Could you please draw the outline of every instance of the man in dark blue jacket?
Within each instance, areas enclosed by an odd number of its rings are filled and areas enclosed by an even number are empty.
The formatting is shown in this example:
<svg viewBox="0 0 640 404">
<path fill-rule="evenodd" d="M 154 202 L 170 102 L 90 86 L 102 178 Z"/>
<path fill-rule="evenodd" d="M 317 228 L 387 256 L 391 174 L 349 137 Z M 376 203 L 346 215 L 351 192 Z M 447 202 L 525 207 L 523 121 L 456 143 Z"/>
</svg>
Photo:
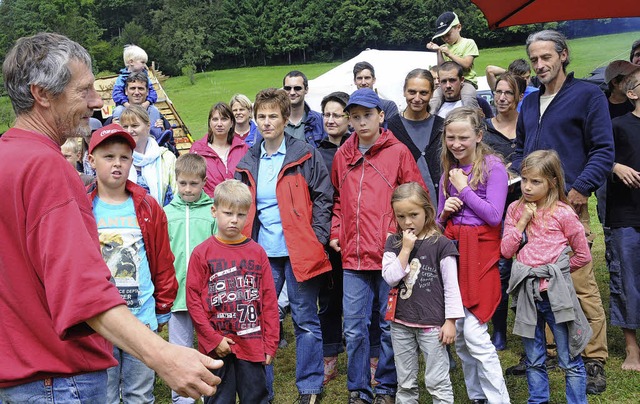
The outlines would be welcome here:
<svg viewBox="0 0 640 404">
<path fill-rule="evenodd" d="M 524 99 L 517 124 L 517 142 L 512 169 L 519 171 L 522 158 L 533 151 L 543 149 L 553 149 L 557 151 L 563 164 L 569 201 L 582 221 L 588 240 L 593 240 L 589 225 L 588 199 L 592 192 L 602 185 L 611 171 L 614 159 L 614 147 L 612 129 L 606 97 L 597 86 L 575 79 L 572 73 L 565 72 L 570 60 L 565 37 L 557 31 L 545 30 L 530 35 L 526 43 L 526 49 L 531 63 L 542 86 L 539 92 L 533 93 Z M 587 376 L 587 393 L 598 394 L 606 389 L 604 364 L 608 356 L 606 333 L 606 319 L 599 290 L 595 279 L 592 263 L 572 273 L 573 282 L 583 310 L 593 330 L 593 336 L 583 354 Z"/>
<path fill-rule="evenodd" d="M 285 128 L 285 133 L 297 139 L 305 141 L 316 149 L 324 137 L 323 121 L 320 113 L 310 109 L 309 105 L 305 101 L 305 97 L 308 91 L 308 79 L 302 72 L 295 70 L 286 74 L 283 80 L 283 88 L 288 94 L 291 104 L 291 114 L 288 122 Z"/>
</svg>

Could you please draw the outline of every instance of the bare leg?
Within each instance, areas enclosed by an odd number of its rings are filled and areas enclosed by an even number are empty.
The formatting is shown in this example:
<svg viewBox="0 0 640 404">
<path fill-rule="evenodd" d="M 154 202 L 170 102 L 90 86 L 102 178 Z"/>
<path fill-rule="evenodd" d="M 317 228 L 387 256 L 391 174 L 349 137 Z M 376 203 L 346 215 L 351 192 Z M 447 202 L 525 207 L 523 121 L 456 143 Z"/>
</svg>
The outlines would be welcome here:
<svg viewBox="0 0 640 404">
<path fill-rule="evenodd" d="M 625 360 L 621 366 L 623 370 L 629 370 L 640 371 L 640 348 L 638 345 L 636 338 L 636 330 L 632 329 L 622 328 L 625 337 L 626 351 L 626 356 Z"/>
</svg>

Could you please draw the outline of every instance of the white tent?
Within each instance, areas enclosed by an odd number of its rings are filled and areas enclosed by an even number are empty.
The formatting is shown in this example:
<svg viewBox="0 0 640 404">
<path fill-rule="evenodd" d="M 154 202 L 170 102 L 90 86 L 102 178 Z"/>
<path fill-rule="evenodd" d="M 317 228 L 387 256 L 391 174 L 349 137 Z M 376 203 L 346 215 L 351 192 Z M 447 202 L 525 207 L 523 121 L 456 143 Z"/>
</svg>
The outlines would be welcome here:
<svg viewBox="0 0 640 404">
<path fill-rule="evenodd" d="M 366 61 L 372 64 L 375 70 L 376 80 L 374 87 L 382 98 L 392 100 L 397 104 L 400 112 L 407 106 L 403 93 L 404 79 L 407 73 L 416 68 L 422 68 L 426 69 L 437 64 L 437 57 L 435 52 L 421 51 L 402 51 L 366 49 L 357 56 L 328 71 L 315 79 L 309 81 L 309 90 L 305 100 L 314 111 L 321 111 L 320 105 L 322 98 L 334 91 L 343 91 L 349 94 L 356 90 L 353 78 L 353 67 L 357 62 Z M 480 89 L 487 88 L 485 77 L 478 77 Z"/>
<path fill-rule="evenodd" d="M 320 104 L 323 97 L 334 91 L 343 91 L 349 94 L 356 90 L 353 78 L 353 67 L 357 62 L 366 61 L 372 64 L 375 70 L 376 82 L 374 86 L 381 98 L 393 100 L 402 111 L 406 104 L 402 89 L 405 77 L 408 72 L 416 68 L 428 68 L 438 63 L 436 53 L 432 52 L 379 50 L 367 49 L 358 55 L 314 79 L 309 81 L 309 91 L 305 99 L 313 110 L 320 111 Z"/>
</svg>

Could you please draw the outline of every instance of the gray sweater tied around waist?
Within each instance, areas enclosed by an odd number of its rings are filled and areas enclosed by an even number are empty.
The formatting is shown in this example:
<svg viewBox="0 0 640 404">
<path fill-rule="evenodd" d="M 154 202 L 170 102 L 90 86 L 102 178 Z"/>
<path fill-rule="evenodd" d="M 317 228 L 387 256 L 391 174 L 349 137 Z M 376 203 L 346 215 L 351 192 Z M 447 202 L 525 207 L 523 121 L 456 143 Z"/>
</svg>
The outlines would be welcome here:
<svg viewBox="0 0 640 404">
<path fill-rule="evenodd" d="M 548 278 L 548 285 L 547 294 L 556 323 L 567 323 L 569 338 L 569 350 L 571 357 L 577 357 L 585 348 L 592 335 L 592 331 L 579 303 L 570 274 L 569 255 L 571 248 L 567 246 L 555 263 L 547 264 L 533 268 L 514 260 L 507 292 L 512 296 L 511 308 L 515 308 L 516 312 L 513 333 L 526 338 L 534 338 L 537 321 L 537 314 L 536 301 L 542 301 L 539 284 L 540 278 Z"/>
</svg>

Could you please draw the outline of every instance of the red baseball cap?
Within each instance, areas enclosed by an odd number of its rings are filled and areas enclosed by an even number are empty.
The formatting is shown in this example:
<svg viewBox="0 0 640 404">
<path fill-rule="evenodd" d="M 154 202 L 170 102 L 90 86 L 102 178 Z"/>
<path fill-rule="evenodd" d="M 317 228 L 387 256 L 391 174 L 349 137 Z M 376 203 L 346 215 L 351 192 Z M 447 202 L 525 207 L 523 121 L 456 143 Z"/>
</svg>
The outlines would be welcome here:
<svg viewBox="0 0 640 404">
<path fill-rule="evenodd" d="M 88 150 L 88 153 L 91 154 L 95 148 L 106 140 L 113 137 L 120 137 L 127 142 L 130 146 L 132 150 L 135 149 L 136 143 L 132 136 L 126 131 L 118 124 L 113 123 L 103 127 L 97 130 L 92 134 Z"/>
</svg>

